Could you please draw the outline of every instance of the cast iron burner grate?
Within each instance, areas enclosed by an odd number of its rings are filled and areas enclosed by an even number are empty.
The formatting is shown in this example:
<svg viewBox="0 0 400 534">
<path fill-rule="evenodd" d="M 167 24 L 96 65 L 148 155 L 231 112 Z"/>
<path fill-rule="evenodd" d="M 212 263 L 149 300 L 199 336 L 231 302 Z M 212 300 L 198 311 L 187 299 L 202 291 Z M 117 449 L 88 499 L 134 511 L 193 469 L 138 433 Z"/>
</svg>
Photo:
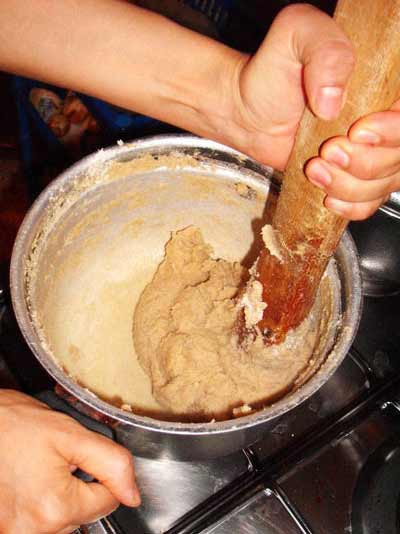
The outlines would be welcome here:
<svg viewBox="0 0 400 534">
<path fill-rule="evenodd" d="M 199 533 L 228 534 L 343 534 L 392 534 L 400 532 L 397 513 L 399 490 L 394 491 L 393 472 L 400 473 L 400 338 L 397 329 L 400 317 L 400 296 L 366 299 L 359 332 L 352 349 L 334 376 L 308 401 L 280 419 L 264 440 L 231 456 L 207 462 L 174 462 L 167 460 L 136 459 L 136 470 L 143 497 L 143 504 L 139 511 L 121 507 L 109 517 L 80 529 L 80 534 L 194 534 Z M 23 341 L 8 304 L 3 298 L 0 314 L 0 385 L 19 388 L 29 393 L 36 393 L 53 385 Z M 385 514 L 380 504 L 385 499 Z"/>
</svg>

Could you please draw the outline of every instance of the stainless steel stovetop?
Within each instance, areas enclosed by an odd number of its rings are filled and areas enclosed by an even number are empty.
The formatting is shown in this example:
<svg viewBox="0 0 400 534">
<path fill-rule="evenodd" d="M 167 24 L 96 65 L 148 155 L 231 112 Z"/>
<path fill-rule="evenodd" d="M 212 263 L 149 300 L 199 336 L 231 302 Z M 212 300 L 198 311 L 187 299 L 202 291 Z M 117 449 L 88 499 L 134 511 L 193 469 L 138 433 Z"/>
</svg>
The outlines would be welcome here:
<svg viewBox="0 0 400 534">
<path fill-rule="evenodd" d="M 110 517 L 79 529 L 84 534 L 193 534 L 198 533 L 229 534 L 343 534 L 400 534 L 400 295 L 376 298 L 364 298 L 364 309 L 358 334 L 351 350 L 334 376 L 308 401 L 280 419 L 262 441 L 231 456 L 207 462 L 192 463 L 136 458 L 137 479 L 142 493 L 143 505 L 137 510 L 121 507 Z M 5 294 L 0 307 L 0 386 L 15 387 L 34 394 L 54 385 L 36 361 L 21 338 Z"/>
</svg>

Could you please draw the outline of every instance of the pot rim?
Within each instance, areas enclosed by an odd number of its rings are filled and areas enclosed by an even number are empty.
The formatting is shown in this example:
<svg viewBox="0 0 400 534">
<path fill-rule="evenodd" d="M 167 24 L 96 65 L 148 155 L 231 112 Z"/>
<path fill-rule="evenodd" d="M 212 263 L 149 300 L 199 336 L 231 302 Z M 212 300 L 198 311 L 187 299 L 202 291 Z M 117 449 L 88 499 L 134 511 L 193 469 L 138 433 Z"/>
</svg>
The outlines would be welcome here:
<svg viewBox="0 0 400 534">
<path fill-rule="evenodd" d="M 10 269 L 10 283 L 13 308 L 21 331 L 30 349 L 49 374 L 67 391 L 85 404 L 110 418 L 127 425 L 157 432 L 178 435 L 222 434 L 258 425 L 276 418 L 294 408 L 315 393 L 334 373 L 346 355 L 355 336 L 361 315 L 361 279 L 356 247 L 348 231 L 344 233 L 340 244 L 351 278 L 352 291 L 349 296 L 349 323 L 345 328 L 341 328 L 335 342 L 334 346 L 317 372 L 297 390 L 260 410 L 239 418 L 223 421 L 200 423 L 175 422 L 158 420 L 121 409 L 104 401 L 69 377 L 52 356 L 43 346 L 30 317 L 26 300 L 25 285 L 25 267 L 36 231 L 50 198 L 55 197 L 72 178 L 99 161 L 97 152 L 85 157 L 67 169 L 48 185 L 37 198 L 26 215 L 19 229 L 13 248 Z M 186 148 L 217 151 L 234 157 L 240 165 L 248 164 L 271 181 L 271 168 L 259 164 L 246 155 L 219 143 L 185 134 L 172 134 L 144 138 L 131 142 L 102 149 L 101 156 L 104 162 L 126 153 L 161 148 L 167 144 L 177 150 Z M 336 352 L 336 358 L 332 357 L 332 352 Z"/>
</svg>

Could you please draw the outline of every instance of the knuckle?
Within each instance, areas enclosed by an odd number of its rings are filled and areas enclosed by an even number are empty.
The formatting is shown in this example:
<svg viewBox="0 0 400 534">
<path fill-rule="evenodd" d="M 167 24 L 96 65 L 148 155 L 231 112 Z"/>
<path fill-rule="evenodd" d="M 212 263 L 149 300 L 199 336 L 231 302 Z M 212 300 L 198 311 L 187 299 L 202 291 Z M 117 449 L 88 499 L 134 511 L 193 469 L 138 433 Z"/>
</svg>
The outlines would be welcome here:
<svg viewBox="0 0 400 534">
<path fill-rule="evenodd" d="M 373 158 L 363 157 L 362 160 L 362 164 L 361 162 L 362 167 L 360 170 L 360 178 L 369 180 L 377 178 L 379 178 L 379 169 L 377 163 Z"/>
<path fill-rule="evenodd" d="M 360 178 L 352 173 L 344 172 L 333 167 L 331 167 L 331 171 L 332 181 L 325 189 L 329 195 L 343 201 L 350 202 L 362 201 L 366 191 L 365 185 Z"/>
<path fill-rule="evenodd" d="M 318 10 L 312 5 L 308 3 L 295 3 L 297 4 L 292 4 L 285 7 L 278 13 L 277 19 L 284 20 L 289 22 L 293 22 L 293 21 L 297 23 L 299 17 L 307 17 L 311 14 L 314 14 L 315 12 L 322 13 Z"/>
<path fill-rule="evenodd" d="M 67 433 L 71 434 L 72 435 L 77 435 L 77 437 L 86 433 L 87 429 L 79 422 L 73 419 L 70 416 L 66 415 L 62 417 L 64 418 L 59 420 L 60 425 L 61 425 L 60 429 Z"/>
<path fill-rule="evenodd" d="M 326 140 L 321 146 L 320 153 L 321 157 L 326 157 L 329 152 L 332 148 L 337 146 L 345 150 L 348 149 L 348 140 L 346 136 L 335 136 Z"/>
<path fill-rule="evenodd" d="M 324 70 L 328 71 L 332 70 L 339 71 L 336 73 L 349 73 L 353 70 L 355 63 L 355 54 L 352 45 L 344 35 L 343 38 L 333 38 L 321 43 L 319 51 L 319 54 L 323 55 L 323 60 Z M 337 70 L 339 66 L 341 70 Z"/>
<path fill-rule="evenodd" d="M 52 430 L 55 433 L 64 435 L 67 434 L 75 434 L 76 432 L 80 432 L 85 431 L 85 428 L 81 426 L 78 422 L 68 415 L 58 412 L 52 411 L 48 414 L 52 425 Z"/>
<path fill-rule="evenodd" d="M 275 18 L 273 23 L 274 27 L 278 27 L 281 35 L 286 33 L 288 34 L 292 32 L 293 28 L 301 27 L 301 23 L 299 23 L 299 20 L 303 19 L 307 20 L 310 19 L 311 13 L 315 13 L 316 11 L 321 12 L 315 8 L 315 7 L 309 4 L 305 3 L 298 4 L 292 4 L 285 7 L 279 11 Z"/>
<path fill-rule="evenodd" d="M 303 26 L 308 25 L 321 33 L 320 38 L 313 48 L 313 52 L 318 56 L 322 54 L 323 64 L 325 73 L 331 70 L 339 70 L 339 73 L 350 73 L 355 64 L 355 55 L 354 48 L 350 40 L 331 17 L 314 6 L 306 3 L 288 5 L 280 11 L 275 19 L 274 23 L 291 33 L 294 28 L 301 28 L 303 21 Z"/>
</svg>

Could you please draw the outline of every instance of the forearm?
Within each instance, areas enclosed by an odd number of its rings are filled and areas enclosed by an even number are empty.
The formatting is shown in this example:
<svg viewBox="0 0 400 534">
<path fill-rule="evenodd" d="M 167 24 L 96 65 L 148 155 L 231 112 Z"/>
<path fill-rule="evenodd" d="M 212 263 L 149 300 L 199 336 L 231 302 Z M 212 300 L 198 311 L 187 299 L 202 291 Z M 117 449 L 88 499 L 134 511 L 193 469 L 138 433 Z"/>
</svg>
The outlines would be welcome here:
<svg viewBox="0 0 400 534">
<path fill-rule="evenodd" d="M 32 2 L 21 0 L 2 0 L 0 7 L 0 68 L 95 96 L 117 105 L 151 116 L 204 136 L 224 140 L 219 133 L 231 111 L 232 101 L 231 91 L 237 71 L 245 56 L 217 42 L 182 27 L 160 16 L 120 0 L 64 0 L 60 3 L 49 0 L 36 0 Z"/>
</svg>

